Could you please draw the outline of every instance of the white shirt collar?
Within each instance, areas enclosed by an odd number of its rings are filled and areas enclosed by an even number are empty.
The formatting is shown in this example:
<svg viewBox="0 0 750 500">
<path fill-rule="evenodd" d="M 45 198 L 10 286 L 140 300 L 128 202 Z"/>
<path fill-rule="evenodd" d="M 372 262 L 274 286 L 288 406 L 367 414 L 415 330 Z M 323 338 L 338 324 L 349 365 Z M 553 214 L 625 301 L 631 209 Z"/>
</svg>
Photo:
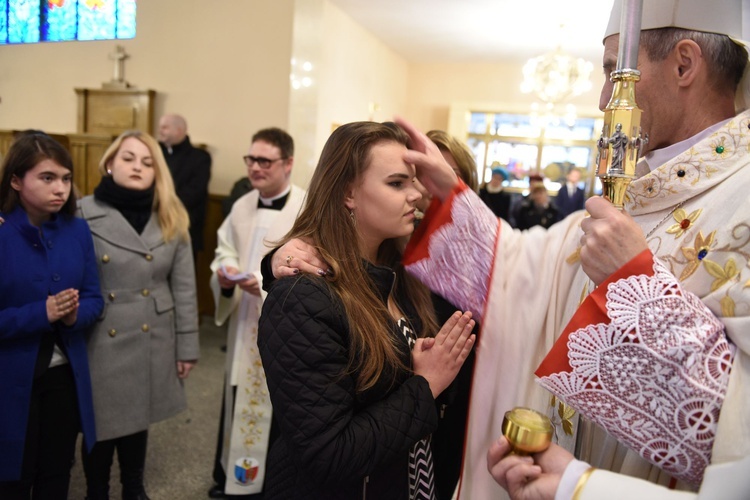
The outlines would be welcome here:
<svg viewBox="0 0 750 500">
<path fill-rule="evenodd" d="M 281 198 L 285 196 L 290 192 L 291 188 L 291 184 L 287 185 L 286 189 L 279 194 L 273 197 L 269 198 L 265 198 L 261 196 L 259 196 L 260 202 L 265 206 L 271 206 L 273 201 Z"/>
</svg>

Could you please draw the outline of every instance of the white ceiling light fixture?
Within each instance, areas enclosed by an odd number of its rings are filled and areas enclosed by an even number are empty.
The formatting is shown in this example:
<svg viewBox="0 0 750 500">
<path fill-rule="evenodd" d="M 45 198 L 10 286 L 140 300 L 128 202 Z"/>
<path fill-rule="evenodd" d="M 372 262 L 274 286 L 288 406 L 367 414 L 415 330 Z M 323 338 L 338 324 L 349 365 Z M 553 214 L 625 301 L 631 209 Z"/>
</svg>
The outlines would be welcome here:
<svg viewBox="0 0 750 500">
<path fill-rule="evenodd" d="M 525 93 L 533 93 L 545 103 L 558 104 L 583 93 L 591 89 L 592 85 L 590 78 L 593 68 L 593 64 L 581 58 L 576 58 L 558 48 L 554 51 L 528 60 L 522 70 L 524 79 L 521 85 L 521 91 Z"/>
<path fill-rule="evenodd" d="M 544 103 L 543 109 L 538 103 L 533 103 L 531 107 L 531 118 L 534 125 L 542 128 L 564 124 L 569 127 L 574 127 L 577 118 L 575 107 L 571 104 L 563 105 L 568 100 L 589 91 L 592 87 L 592 83 L 590 79 L 594 64 L 581 58 L 577 58 L 563 51 L 560 45 L 553 51 L 534 58 L 527 61 L 522 70 L 523 78 L 520 89 L 524 93 L 532 93 Z M 564 25 L 560 25 L 559 41 L 565 39 Z"/>
</svg>

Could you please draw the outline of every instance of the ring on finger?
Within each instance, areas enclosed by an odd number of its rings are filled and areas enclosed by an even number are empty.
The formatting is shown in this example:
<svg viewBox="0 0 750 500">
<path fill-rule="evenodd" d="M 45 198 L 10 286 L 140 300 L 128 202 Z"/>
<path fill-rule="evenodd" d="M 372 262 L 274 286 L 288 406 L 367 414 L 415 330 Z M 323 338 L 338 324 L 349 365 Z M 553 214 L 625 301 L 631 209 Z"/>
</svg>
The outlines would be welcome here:
<svg viewBox="0 0 750 500">
<path fill-rule="evenodd" d="M 286 262 L 287 266 L 290 266 L 292 259 L 293 261 L 293 257 L 292 255 L 288 255 L 286 258 Z"/>
</svg>

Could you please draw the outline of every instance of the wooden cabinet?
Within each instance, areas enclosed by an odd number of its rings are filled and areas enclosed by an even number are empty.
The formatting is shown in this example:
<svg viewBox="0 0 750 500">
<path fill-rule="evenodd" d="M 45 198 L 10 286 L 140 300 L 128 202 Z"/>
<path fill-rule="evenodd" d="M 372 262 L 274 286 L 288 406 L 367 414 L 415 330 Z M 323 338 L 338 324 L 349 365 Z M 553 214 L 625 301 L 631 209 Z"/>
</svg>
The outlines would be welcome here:
<svg viewBox="0 0 750 500">
<path fill-rule="evenodd" d="M 156 92 L 152 90 L 122 89 L 95 89 L 75 88 L 78 98 L 77 133 L 109 135 L 116 136 L 126 130 L 137 129 L 153 135 L 154 111 L 154 101 Z"/>
</svg>

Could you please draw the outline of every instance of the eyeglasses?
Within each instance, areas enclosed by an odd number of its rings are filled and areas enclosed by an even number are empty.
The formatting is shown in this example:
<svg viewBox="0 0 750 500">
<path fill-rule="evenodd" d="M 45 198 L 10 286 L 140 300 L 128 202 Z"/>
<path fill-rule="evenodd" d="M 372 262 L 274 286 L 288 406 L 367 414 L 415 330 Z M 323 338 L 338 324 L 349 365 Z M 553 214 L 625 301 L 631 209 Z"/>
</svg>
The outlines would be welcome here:
<svg viewBox="0 0 750 500">
<path fill-rule="evenodd" d="M 247 156 L 243 156 L 243 160 L 248 167 L 252 167 L 254 163 L 257 163 L 260 168 L 265 170 L 270 168 L 272 164 L 276 162 L 276 161 L 285 160 L 286 158 L 269 159 L 264 157 L 258 157 L 250 155 L 245 155 Z"/>
</svg>

